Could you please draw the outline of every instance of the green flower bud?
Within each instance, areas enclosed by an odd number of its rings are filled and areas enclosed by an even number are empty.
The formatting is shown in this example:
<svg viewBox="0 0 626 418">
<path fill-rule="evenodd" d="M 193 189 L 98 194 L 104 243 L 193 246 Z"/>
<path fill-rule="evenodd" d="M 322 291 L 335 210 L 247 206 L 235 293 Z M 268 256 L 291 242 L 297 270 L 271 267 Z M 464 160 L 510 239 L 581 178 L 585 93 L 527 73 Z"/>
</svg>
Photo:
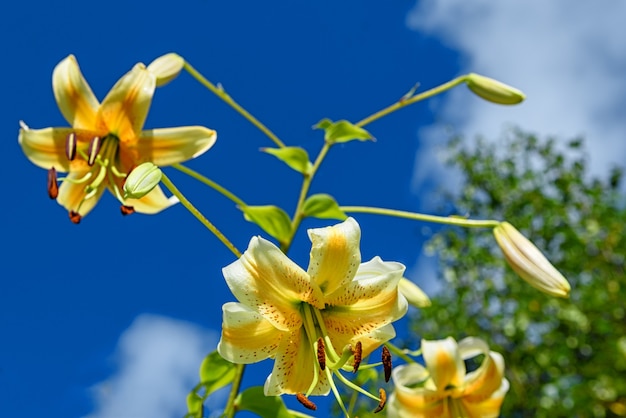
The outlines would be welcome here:
<svg viewBox="0 0 626 418">
<path fill-rule="evenodd" d="M 177 54 L 173 53 L 168 53 L 157 58 L 148 65 L 147 69 L 156 76 L 156 84 L 158 88 L 168 83 L 176 77 L 181 71 L 185 62 L 183 58 Z"/>
<path fill-rule="evenodd" d="M 522 102 L 525 98 L 524 93 L 517 89 L 493 79 L 473 73 L 469 73 L 466 77 L 465 81 L 469 89 L 477 95 L 482 98 L 493 103 L 505 105 L 513 105 Z"/>
<path fill-rule="evenodd" d="M 398 288 L 400 292 L 407 300 L 411 305 L 420 308 L 431 306 L 431 302 L 427 295 L 413 282 L 406 278 L 402 278 L 399 283 Z"/>
<path fill-rule="evenodd" d="M 162 173 L 159 167 L 150 162 L 145 162 L 134 168 L 127 177 L 123 187 L 124 193 L 124 199 L 132 198 L 133 199 L 138 199 L 143 197 L 155 188 L 161 180 Z"/>
<path fill-rule="evenodd" d="M 518 275 L 532 286 L 543 292 L 552 296 L 568 298 L 570 290 L 570 285 L 560 272 L 551 264 L 535 245 L 524 236 L 513 226 L 507 222 L 501 222 L 493 231 L 497 242 L 504 254 L 506 260 L 510 266 Z"/>
</svg>

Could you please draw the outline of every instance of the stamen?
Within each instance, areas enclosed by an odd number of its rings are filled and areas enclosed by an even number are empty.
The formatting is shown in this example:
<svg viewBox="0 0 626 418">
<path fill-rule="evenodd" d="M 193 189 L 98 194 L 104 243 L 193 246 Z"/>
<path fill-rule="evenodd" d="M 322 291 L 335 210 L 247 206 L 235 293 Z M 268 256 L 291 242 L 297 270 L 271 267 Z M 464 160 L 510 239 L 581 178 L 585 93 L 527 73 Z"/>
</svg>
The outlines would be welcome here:
<svg viewBox="0 0 626 418">
<path fill-rule="evenodd" d="M 326 359 L 325 350 L 323 339 L 324 338 L 320 337 L 317 342 L 318 343 L 317 352 L 317 358 L 321 371 L 325 370 L 326 363 Z"/>
<path fill-rule="evenodd" d="M 133 206 L 123 205 L 122 204 L 120 208 L 122 216 L 126 216 L 134 213 L 135 211 Z"/>
<path fill-rule="evenodd" d="M 390 352 L 387 347 L 383 345 L 382 350 L 382 361 L 384 369 L 385 381 L 386 382 L 388 382 L 391 376 L 392 368 L 392 361 Z"/>
<path fill-rule="evenodd" d="M 377 413 L 383 410 L 385 406 L 387 399 L 386 393 L 384 389 L 380 387 L 379 391 L 379 395 L 380 399 L 379 403 L 377 407 L 377 408 L 372 412 Z"/>
<path fill-rule="evenodd" d="M 302 405 L 308 409 L 313 410 L 317 410 L 317 406 L 303 394 L 301 393 L 296 393 L 296 398 Z"/>
<path fill-rule="evenodd" d="M 93 166 L 95 162 L 99 152 L 102 144 L 102 140 L 99 136 L 95 136 L 92 140 L 89 147 L 88 161 L 87 161 L 89 166 Z"/>
<path fill-rule="evenodd" d="M 69 212 L 69 217 L 72 223 L 73 222 L 75 224 L 79 224 L 82 218 L 82 217 L 79 213 L 72 211 Z"/>
<path fill-rule="evenodd" d="M 362 360 L 362 343 L 359 341 L 357 341 L 355 347 L 353 351 L 354 357 L 354 366 L 353 373 L 356 373 Z"/>
<path fill-rule="evenodd" d="M 58 195 L 58 191 L 57 176 L 56 169 L 53 167 L 49 169 L 48 174 L 47 182 L 48 194 L 51 200 L 52 199 L 56 199 Z"/>
<path fill-rule="evenodd" d="M 69 161 L 73 161 L 76 155 L 77 144 L 76 137 L 76 133 L 72 132 L 67 135 L 66 142 L 66 148 L 65 146 L 66 155 Z"/>
</svg>

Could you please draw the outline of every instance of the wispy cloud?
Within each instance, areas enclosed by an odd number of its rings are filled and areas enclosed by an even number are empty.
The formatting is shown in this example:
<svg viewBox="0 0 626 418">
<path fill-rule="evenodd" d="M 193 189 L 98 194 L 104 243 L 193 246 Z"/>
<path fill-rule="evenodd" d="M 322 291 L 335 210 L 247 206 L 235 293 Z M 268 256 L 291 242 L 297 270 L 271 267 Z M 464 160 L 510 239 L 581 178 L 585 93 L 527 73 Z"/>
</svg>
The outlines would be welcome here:
<svg viewBox="0 0 626 418">
<path fill-rule="evenodd" d="M 483 102 L 461 87 L 443 97 L 437 113 L 440 121 L 451 125 L 468 139 L 478 134 L 496 139 L 508 122 L 541 135 L 555 135 L 567 139 L 584 134 L 590 153 L 590 167 L 593 174 L 604 175 L 612 164 L 626 162 L 626 50 L 626 39 L 623 18 L 626 14 L 626 1 L 587 2 L 526 0 L 501 1 L 483 0 L 468 2 L 461 0 L 420 0 L 407 18 L 410 27 L 437 38 L 461 54 L 463 66 L 461 72 L 477 72 L 497 79 L 522 89 L 527 95 L 527 101 L 520 106 L 506 107 Z M 422 152 L 416 158 L 415 186 L 423 186 L 432 174 L 440 176 L 442 171 L 427 153 Z M 439 126 L 425 129 L 422 138 L 431 148 L 449 135 Z"/>
<path fill-rule="evenodd" d="M 199 365 L 206 354 L 215 348 L 217 341 L 216 335 L 190 323 L 160 316 L 143 314 L 139 316 L 121 336 L 116 350 L 115 357 L 118 369 L 115 374 L 105 381 L 98 383 L 93 390 L 95 401 L 95 410 L 88 418 L 180 418 L 186 411 L 185 398 L 190 389 L 197 383 Z"/>
</svg>

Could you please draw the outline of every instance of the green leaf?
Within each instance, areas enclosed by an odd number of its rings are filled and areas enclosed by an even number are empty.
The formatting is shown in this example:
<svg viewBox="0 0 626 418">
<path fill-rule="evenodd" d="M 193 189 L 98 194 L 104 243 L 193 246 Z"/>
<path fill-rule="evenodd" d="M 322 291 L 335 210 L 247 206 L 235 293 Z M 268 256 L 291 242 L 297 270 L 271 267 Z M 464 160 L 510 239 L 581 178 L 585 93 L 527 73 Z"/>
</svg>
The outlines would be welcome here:
<svg viewBox="0 0 626 418">
<path fill-rule="evenodd" d="M 321 129 L 325 130 L 325 141 L 332 144 L 346 142 L 354 140 L 358 140 L 362 141 L 369 140 L 374 140 L 374 137 L 366 130 L 353 124 L 346 120 L 341 120 L 333 123 L 330 119 L 323 119 L 314 126 L 315 129 Z"/>
<path fill-rule="evenodd" d="M 245 219 L 258 225 L 267 233 L 278 240 L 280 242 L 285 242 L 291 234 L 291 220 L 285 211 L 278 207 L 270 205 L 266 206 L 245 206 L 240 208 L 244 213 Z"/>
<path fill-rule="evenodd" d="M 315 194 L 307 198 L 303 206 L 303 210 L 306 216 L 324 219 L 334 219 L 343 220 L 347 219 L 347 215 L 342 211 L 340 209 L 336 201 L 331 195 L 325 194 Z"/>
<path fill-rule="evenodd" d="M 297 147 L 285 147 L 281 148 L 262 148 L 261 151 L 273 155 L 285 163 L 291 168 L 303 174 L 307 174 L 312 169 L 312 164 L 309 159 L 308 153 L 303 148 Z"/>
<path fill-rule="evenodd" d="M 195 417 L 196 416 L 201 416 L 202 411 L 203 407 L 203 398 L 195 392 L 190 392 L 187 396 L 186 400 L 188 412 L 187 416 Z"/>
<path fill-rule="evenodd" d="M 205 398 L 212 393 L 221 388 L 231 383 L 236 375 L 235 365 L 222 358 L 216 350 L 205 357 L 201 364 L 199 372 L 201 384 L 205 387 Z"/>
<path fill-rule="evenodd" d="M 263 387 L 259 386 L 255 386 L 247 389 L 240 393 L 235 400 L 235 404 L 238 411 L 244 410 L 252 412 L 257 414 L 263 418 L 291 418 L 292 416 L 287 409 L 280 396 L 264 396 Z"/>
</svg>

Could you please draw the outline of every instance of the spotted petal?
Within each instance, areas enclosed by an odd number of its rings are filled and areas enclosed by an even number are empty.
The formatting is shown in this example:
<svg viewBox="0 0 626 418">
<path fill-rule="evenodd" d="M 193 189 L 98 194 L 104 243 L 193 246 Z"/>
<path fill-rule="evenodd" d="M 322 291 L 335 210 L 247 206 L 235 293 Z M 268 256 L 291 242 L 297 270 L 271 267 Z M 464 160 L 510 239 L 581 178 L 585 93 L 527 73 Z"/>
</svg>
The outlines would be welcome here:
<svg viewBox="0 0 626 418">
<path fill-rule="evenodd" d="M 283 337 L 290 334 L 279 330 L 259 314 L 253 310 L 239 303 L 231 302 L 223 305 L 223 316 L 222 335 L 217 348 L 221 356 L 230 362 L 247 364 L 257 362 L 274 356 Z"/>
<path fill-rule="evenodd" d="M 327 395 L 330 389 L 325 373 L 318 371 L 316 353 L 313 352 L 313 342 L 309 341 L 303 328 L 290 332 L 289 335 L 282 339 L 276 354 L 273 370 L 265 383 L 264 392 L 266 396 L 275 396 L 283 394 L 294 394 L 300 392 L 304 393 L 308 390 L 316 373 L 319 377 L 319 381 L 312 393 L 314 395 Z"/>
<path fill-rule="evenodd" d="M 334 291 L 352 281 L 358 269 L 361 259 L 359 246 L 360 242 L 360 229 L 358 224 L 353 218 L 349 218 L 340 224 L 329 227 L 308 230 L 308 235 L 312 242 L 312 246 L 308 271 L 312 281 L 318 285 L 325 295 L 331 295 Z"/>
<path fill-rule="evenodd" d="M 460 355 L 457 342 L 451 337 L 441 340 L 422 340 L 421 346 L 423 357 L 432 379 L 438 390 L 442 391 L 450 385 L 460 387 L 463 383 L 465 376 L 465 365 Z"/>
<path fill-rule="evenodd" d="M 94 127 L 99 104 L 97 99 L 82 74 L 75 57 L 73 55 L 69 55 L 54 68 L 52 81 L 54 94 L 58 105 L 63 115 L 70 125 L 78 129 L 90 129 Z"/>
<path fill-rule="evenodd" d="M 143 64 L 136 64 L 133 69 L 120 79 L 110 91 L 99 108 L 99 123 L 103 125 L 98 128 L 117 135 L 121 142 L 134 142 L 138 138 L 148 113 L 156 85 L 156 76 L 146 69 Z"/>
<path fill-rule="evenodd" d="M 279 329 L 284 331 L 297 329 L 301 327 L 302 323 L 300 308 L 301 301 L 309 301 L 323 307 L 320 290 L 311 284 L 309 279 L 305 272 L 272 243 L 260 237 L 253 237 L 247 250 L 239 259 L 223 269 L 223 274 L 228 285 L 236 298 L 245 305 L 258 312 Z"/>
<path fill-rule="evenodd" d="M 216 140 L 217 136 L 216 131 L 200 126 L 187 126 L 185 127 L 171 128 L 147 130 L 142 132 L 140 139 L 137 145 L 138 153 L 143 161 L 150 161 L 159 166 L 166 166 L 185 161 L 196 157 L 202 154 L 212 147 Z"/>
</svg>

